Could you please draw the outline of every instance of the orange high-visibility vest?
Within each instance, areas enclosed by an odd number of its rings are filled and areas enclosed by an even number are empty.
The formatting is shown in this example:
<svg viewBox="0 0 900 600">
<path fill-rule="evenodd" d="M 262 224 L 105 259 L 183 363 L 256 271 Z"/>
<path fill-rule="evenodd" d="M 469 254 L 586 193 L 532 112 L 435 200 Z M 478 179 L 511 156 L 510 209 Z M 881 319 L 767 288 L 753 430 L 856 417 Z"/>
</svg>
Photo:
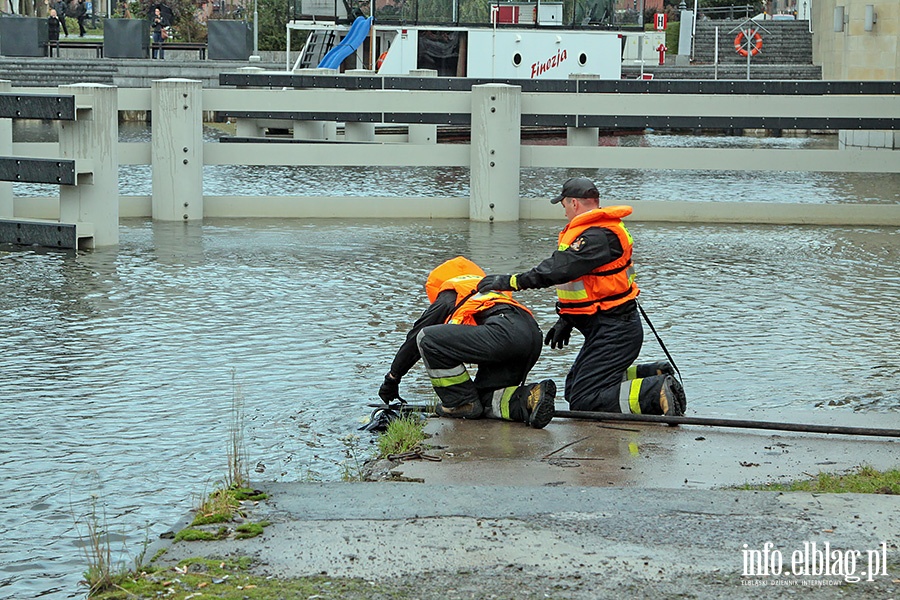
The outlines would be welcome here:
<svg viewBox="0 0 900 600">
<path fill-rule="evenodd" d="M 632 261 L 633 239 L 621 219 L 633 212 L 630 206 L 613 206 L 592 210 L 577 216 L 560 232 L 558 250 L 565 251 L 587 228 L 598 227 L 607 229 L 617 235 L 623 250 L 623 255 L 612 262 L 599 266 L 586 275 L 567 283 L 557 286 L 560 314 L 592 314 L 600 310 L 609 310 L 637 297 L 640 292 L 635 280 L 635 272 Z"/>
<path fill-rule="evenodd" d="M 491 291 L 484 293 L 477 293 L 477 285 L 485 274 L 483 270 L 470 260 L 460 256 L 442 263 L 430 273 L 426 283 L 426 292 L 430 301 L 434 302 L 440 292 L 451 289 L 456 292 L 457 300 L 455 309 L 445 322 L 452 324 L 476 325 L 474 315 L 499 304 L 509 304 L 520 308 L 531 314 L 529 310 L 513 299 L 510 292 Z"/>
</svg>

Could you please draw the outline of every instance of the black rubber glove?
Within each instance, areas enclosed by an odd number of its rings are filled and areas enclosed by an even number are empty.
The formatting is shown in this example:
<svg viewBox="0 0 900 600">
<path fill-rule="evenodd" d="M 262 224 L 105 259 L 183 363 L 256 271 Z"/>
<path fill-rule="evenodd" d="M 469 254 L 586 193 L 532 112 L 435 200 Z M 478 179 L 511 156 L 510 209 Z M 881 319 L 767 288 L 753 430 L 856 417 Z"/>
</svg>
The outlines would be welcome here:
<svg viewBox="0 0 900 600">
<path fill-rule="evenodd" d="M 544 341 L 545 345 L 549 345 L 553 349 L 562 348 L 568 344 L 570 340 L 570 336 L 573 326 L 561 318 L 551 328 L 546 335 Z"/>
<path fill-rule="evenodd" d="M 386 374 L 383 382 L 379 389 L 378 395 L 386 404 L 390 404 L 392 400 L 399 399 L 399 388 L 400 378 L 393 378 L 390 373 Z"/>
<path fill-rule="evenodd" d="M 487 275 L 482 278 L 477 287 L 477 291 L 480 293 L 484 293 L 488 291 L 508 291 L 517 290 L 514 280 L 514 276 L 508 275 Z"/>
</svg>

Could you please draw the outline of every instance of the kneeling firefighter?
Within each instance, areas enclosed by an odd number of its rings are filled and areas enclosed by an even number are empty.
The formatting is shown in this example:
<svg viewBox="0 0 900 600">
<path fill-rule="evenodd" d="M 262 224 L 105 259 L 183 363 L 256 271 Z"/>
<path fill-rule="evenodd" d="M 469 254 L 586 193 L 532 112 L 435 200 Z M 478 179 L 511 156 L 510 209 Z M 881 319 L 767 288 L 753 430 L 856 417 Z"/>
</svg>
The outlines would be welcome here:
<svg viewBox="0 0 900 600">
<path fill-rule="evenodd" d="M 476 287 L 485 272 L 473 262 L 461 256 L 444 262 L 429 274 L 425 287 L 430 305 L 416 321 L 399 349 L 379 390 L 379 397 L 387 403 L 399 398 L 399 381 L 421 357 L 439 401 L 437 415 L 469 419 L 487 417 L 523 422 L 534 428 L 544 428 L 553 418 L 556 386 L 552 379 L 525 386 L 525 378 L 540 356 L 542 344 L 541 332 L 530 311 L 514 299 L 509 292 L 477 292 Z M 473 381 L 464 363 L 479 365 Z"/>
<path fill-rule="evenodd" d="M 670 363 L 665 361 L 636 365 L 643 341 L 643 330 L 636 300 L 639 293 L 632 260 L 633 240 L 623 221 L 633 210 L 627 206 L 600 207 L 599 193 L 592 180 L 574 176 L 565 182 L 561 193 L 550 202 L 563 206 L 568 223 L 559 235 L 557 249 L 546 259 L 530 270 L 520 274 L 487 275 L 477 287 L 478 292 L 533 289 L 557 286 L 559 320 L 548 332 L 545 342 L 553 348 L 561 348 L 568 344 L 572 330 L 576 329 L 584 336 L 584 343 L 566 378 L 565 397 L 572 410 L 679 416 L 686 410 L 686 397 Z"/>
</svg>

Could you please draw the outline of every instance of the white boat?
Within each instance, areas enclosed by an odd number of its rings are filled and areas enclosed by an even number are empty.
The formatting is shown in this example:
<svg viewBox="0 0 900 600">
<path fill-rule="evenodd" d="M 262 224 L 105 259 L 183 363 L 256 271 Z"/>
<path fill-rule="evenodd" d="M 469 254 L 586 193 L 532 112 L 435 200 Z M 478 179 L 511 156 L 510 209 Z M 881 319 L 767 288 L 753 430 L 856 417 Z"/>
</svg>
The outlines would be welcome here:
<svg viewBox="0 0 900 600">
<path fill-rule="evenodd" d="M 288 48 L 293 30 L 308 32 L 304 48 L 293 62 L 289 51 L 286 67 L 291 72 L 306 68 L 325 68 L 342 70 L 365 69 L 384 75 L 406 75 L 421 70 L 435 70 L 438 76 L 501 79 L 531 79 L 562 80 L 577 77 L 621 79 L 623 51 L 628 54 L 625 36 L 640 38 L 641 46 L 649 46 L 643 32 L 615 30 L 606 25 L 594 27 L 584 18 L 578 26 L 563 24 L 563 4 L 559 2 L 508 2 L 491 4 L 488 22 L 481 24 L 409 24 L 402 14 L 405 9 L 385 0 L 376 0 L 374 19 L 345 3 L 343 7 L 332 0 L 298 0 L 300 16 L 288 22 Z M 460 22 L 454 13 L 448 20 L 454 23 Z M 647 61 L 656 56 L 644 51 Z"/>
</svg>

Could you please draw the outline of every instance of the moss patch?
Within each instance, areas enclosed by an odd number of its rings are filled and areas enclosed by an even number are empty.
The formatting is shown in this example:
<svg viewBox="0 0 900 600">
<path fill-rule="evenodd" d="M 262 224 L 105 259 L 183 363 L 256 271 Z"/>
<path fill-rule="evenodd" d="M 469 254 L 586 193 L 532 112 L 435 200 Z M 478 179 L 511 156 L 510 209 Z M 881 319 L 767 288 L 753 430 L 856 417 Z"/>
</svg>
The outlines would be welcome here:
<svg viewBox="0 0 900 600">
<path fill-rule="evenodd" d="M 263 533 L 264 528 L 271 524 L 267 521 L 262 521 L 258 523 L 247 523 L 240 525 L 236 528 L 236 532 L 235 539 L 247 539 L 255 537 Z"/>
<path fill-rule="evenodd" d="M 217 532 L 213 532 L 189 528 L 185 529 L 177 533 L 174 539 L 175 542 L 184 541 L 207 541 L 223 539 L 228 536 L 228 528 L 223 526 L 219 528 Z"/>
<path fill-rule="evenodd" d="M 236 559 L 209 559 L 193 558 L 182 561 L 176 566 L 144 572 L 123 578 L 116 583 L 120 588 L 91 596 L 96 599 L 111 600 L 164 598 L 175 600 L 204 597 L 255 600 L 265 600 L 281 598 L 308 598 L 313 597 L 321 599 L 408 598 L 405 592 L 371 583 L 361 579 L 333 578 L 321 576 L 279 580 L 253 575 L 248 572 L 253 560 L 246 557 Z"/>
</svg>

